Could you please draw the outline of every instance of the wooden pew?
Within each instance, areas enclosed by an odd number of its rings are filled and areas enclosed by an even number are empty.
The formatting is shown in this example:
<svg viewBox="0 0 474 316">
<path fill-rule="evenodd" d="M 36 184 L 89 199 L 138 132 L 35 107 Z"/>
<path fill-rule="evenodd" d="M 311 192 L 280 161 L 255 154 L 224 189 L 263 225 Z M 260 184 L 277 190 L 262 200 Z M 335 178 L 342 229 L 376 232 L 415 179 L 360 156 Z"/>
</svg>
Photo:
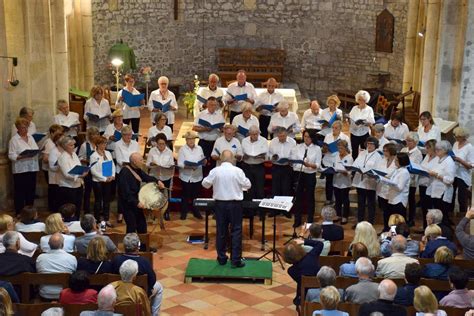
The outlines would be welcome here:
<svg viewBox="0 0 474 316">
<path fill-rule="evenodd" d="M 79 316 L 82 311 L 93 311 L 98 309 L 97 304 L 72 304 L 62 305 L 58 303 L 37 303 L 35 304 L 13 304 L 14 311 L 16 316 L 28 316 L 41 315 L 41 313 L 50 308 L 57 307 L 61 307 L 64 311 L 64 315 L 71 316 Z M 138 304 L 131 304 L 129 305 L 125 305 L 115 306 L 115 313 L 126 315 L 141 315 L 141 306 Z"/>
<path fill-rule="evenodd" d="M 114 243 L 116 245 L 123 244 L 123 240 L 126 234 L 127 233 L 120 233 L 114 232 L 112 233 L 105 233 L 104 235 L 108 236 Z M 145 250 L 146 252 L 150 251 L 151 238 L 151 234 L 147 233 L 143 233 L 145 234 L 138 234 L 141 243 L 145 245 Z"/>
</svg>

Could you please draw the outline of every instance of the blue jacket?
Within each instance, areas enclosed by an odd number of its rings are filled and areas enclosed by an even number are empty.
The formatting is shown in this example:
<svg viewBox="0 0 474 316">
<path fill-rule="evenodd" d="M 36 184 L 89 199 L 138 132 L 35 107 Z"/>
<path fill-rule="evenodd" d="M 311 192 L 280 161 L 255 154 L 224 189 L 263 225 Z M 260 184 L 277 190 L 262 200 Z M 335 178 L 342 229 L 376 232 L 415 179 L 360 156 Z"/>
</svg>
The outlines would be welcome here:
<svg viewBox="0 0 474 316">
<path fill-rule="evenodd" d="M 419 256 L 420 248 L 419 242 L 415 240 L 413 240 L 409 238 L 407 241 L 406 249 L 404 252 L 405 255 L 413 258 L 417 258 Z M 391 239 L 385 239 L 382 241 L 381 248 L 381 252 L 382 256 L 386 257 L 390 257 L 392 253 L 391 246 Z"/>
<path fill-rule="evenodd" d="M 438 237 L 437 239 L 428 241 L 425 248 L 423 252 L 420 253 L 420 257 L 423 258 L 433 258 L 436 251 L 439 247 L 443 246 L 447 246 L 452 251 L 454 256 L 456 256 L 457 252 L 456 246 L 455 244 L 444 237 Z"/>
<path fill-rule="evenodd" d="M 122 263 L 129 259 L 136 261 L 138 264 L 138 275 L 146 274 L 148 283 L 148 295 L 151 295 L 154 286 L 156 282 L 156 275 L 150 262 L 145 258 L 135 254 L 120 254 L 122 255 L 115 256 L 111 262 L 112 268 L 113 273 L 120 275 L 119 270 Z"/>
<path fill-rule="evenodd" d="M 342 264 L 339 269 L 339 274 L 340 276 L 349 277 L 358 278 L 355 267 L 355 263 L 354 261 L 350 261 L 352 262 Z"/>
<path fill-rule="evenodd" d="M 425 265 L 422 272 L 422 276 L 425 278 L 435 279 L 446 280 L 448 279 L 448 274 L 450 267 L 451 266 L 447 265 L 436 263 L 430 263 Z"/>
<path fill-rule="evenodd" d="M 397 289 L 397 293 L 394 299 L 394 303 L 397 304 L 407 306 L 412 306 L 413 304 L 414 294 L 414 290 L 419 286 L 417 285 L 409 283 Z"/>
</svg>

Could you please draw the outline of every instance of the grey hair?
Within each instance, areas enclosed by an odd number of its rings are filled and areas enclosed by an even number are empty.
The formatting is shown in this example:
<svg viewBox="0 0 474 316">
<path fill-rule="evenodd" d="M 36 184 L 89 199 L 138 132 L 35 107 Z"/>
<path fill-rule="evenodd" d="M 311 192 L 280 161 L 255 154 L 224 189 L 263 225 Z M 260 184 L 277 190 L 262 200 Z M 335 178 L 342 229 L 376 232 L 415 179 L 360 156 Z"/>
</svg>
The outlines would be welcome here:
<svg viewBox="0 0 474 316">
<path fill-rule="evenodd" d="M 19 239 L 19 233 L 15 231 L 7 231 L 4 235 L 2 241 L 5 248 L 11 248 L 11 247 L 16 245 L 16 244 Z"/>
<path fill-rule="evenodd" d="M 119 269 L 119 271 L 122 281 L 127 282 L 131 282 L 133 279 L 138 273 L 138 264 L 135 260 L 128 259 L 122 263 Z"/>
<path fill-rule="evenodd" d="M 334 208 L 330 206 L 324 206 L 321 211 L 321 215 L 323 219 L 323 221 L 332 221 L 336 214 L 336 212 Z"/>
<path fill-rule="evenodd" d="M 140 246 L 140 241 L 139 236 L 135 233 L 130 233 L 126 234 L 123 240 L 124 248 L 126 253 L 136 251 Z"/>
<path fill-rule="evenodd" d="M 401 235 L 396 235 L 398 236 L 393 237 L 391 243 L 391 247 L 393 252 L 400 253 L 404 253 L 404 252 L 406 249 L 407 244 L 406 239 L 405 237 Z"/>
<path fill-rule="evenodd" d="M 260 130 L 258 126 L 254 125 L 253 125 L 249 127 L 249 133 L 252 132 L 258 132 L 260 135 Z"/>
<path fill-rule="evenodd" d="M 216 78 L 218 82 L 220 80 L 219 76 L 217 74 L 213 73 L 211 73 L 208 78 L 209 81 L 211 78 Z"/>
<path fill-rule="evenodd" d="M 359 97 L 362 98 L 367 104 L 370 100 L 370 96 L 369 92 L 368 92 L 364 90 L 360 90 L 356 93 L 355 97 L 356 103 Z"/>
<path fill-rule="evenodd" d="M 450 141 L 442 140 L 439 142 L 437 142 L 435 147 L 436 149 L 440 149 L 446 152 L 447 153 L 452 150 L 452 146 L 451 143 L 448 142 Z"/>
<path fill-rule="evenodd" d="M 253 110 L 253 105 L 250 103 L 245 101 L 245 102 L 242 103 L 241 108 L 241 112 L 244 112 L 248 110 Z"/>
<path fill-rule="evenodd" d="M 158 79 L 158 83 L 163 82 L 167 82 L 165 83 L 169 84 L 169 79 L 165 76 L 160 76 Z"/>
<path fill-rule="evenodd" d="M 378 288 L 379 292 L 379 298 L 391 301 L 393 301 L 396 295 L 397 291 L 397 287 L 395 283 L 391 280 L 387 279 L 385 279 L 379 284 Z"/>
<path fill-rule="evenodd" d="M 57 102 L 57 108 L 58 110 L 61 106 L 62 105 L 64 104 L 68 105 L 68 102 L 64 99 L 59 99 Z"/>
<path fill-rule="evenodd" d="M 317 274 L 317 277 L 319 281 L 320 285 L 321 288 L 332 285 L 334 285 L 336 281 L 336 273 L 333 268 L 332 268 L 328 266 L 322 266 Z"/>
<path fill-rule="evenodd" d="M 361 257 L 356 261 L 355 265 L 356 273 L 365 276 L 372 276 L 375 270 L 375 268 L 371 260 L 365 257 Z"/>
<path fill-rule="evenodd" d="M 460 127 L 456 127 L 453 131 L 453 133 L 456 137 L 469 138 L 469 132 L 466 128 Z"/>
<path fill-rule="evenodd" d="M 76 141 L 71 137 L 69 136 L 64 136 L 59 139 L 59 146 L 64 149 L 65 149 L 65 148 L 69 143 L 74 142 Z"/>
<path fill-rule="evenodd" d="M 417 143 L 419 142 L 419 136 L 417 132 L 414 132 L 412 131 L 407 134 L 406 139 L 411 139 Z"/>
<path fill-rule="evenodd" d="M 379 123 L 380 124 L 375 124 L 374 127 L 374 131 L 379 132 L 384 132 L 385 130 L 385 129 L 384 125 Z"/>
<path fill-rule="evenodd" d="M 433 224 L 437 224 L 442 222 L 443 216 L 443 214 L 441 210 L 437 209 L 429 209 L 426 216 L 427 218 L 430 217 L 432 218 L 433 222 Z"/>
<path fill-rule="evenodd" d="M 86 232 L 84 233 L 88 233 L 92 232 L 95 227 L 96 223 L 96 220 L 94 216 L 90 214 L 85 214 L 81 220 L 80 223 L 81 228 Z"/>
<path fill-rule="evenodd" d="M 335 120 L 337 121 L 333 122 L 332 126 L 335 127 L 333 126 L 337 125 L 342 129 L 343 124 L 342 123 L 340 120 Z"/>
<path fill-rule="evenodd" d="M 278 135 L 278 134 L 283 132 L 287 134 L 288 134 L 288 133 L 287 129 L 281 126 L 279 126 L 274 129 L 274 134 Z"/>
<path fill-rule="evenodd" d="M 98 309 L 102 311 L 113 310 L 117 297 L 117 295 L 114 287 L 110 284 L 109 284 L 102 288 L 99 293 L 97 297 Z"/>
</svg>

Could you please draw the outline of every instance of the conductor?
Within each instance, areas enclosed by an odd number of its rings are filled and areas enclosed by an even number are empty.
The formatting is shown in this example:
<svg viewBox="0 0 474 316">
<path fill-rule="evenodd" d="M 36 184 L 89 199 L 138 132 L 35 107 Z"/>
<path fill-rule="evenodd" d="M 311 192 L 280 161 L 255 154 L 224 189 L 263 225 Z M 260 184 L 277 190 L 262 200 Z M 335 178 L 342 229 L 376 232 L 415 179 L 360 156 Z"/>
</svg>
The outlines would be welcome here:
<svg viewBox="0 0 474 316">
<path fill-rule="evenodd" d="M 235 161 L 233 153 L 229 150 L 224 150 L 221 154 L 220 159 L 222 163 L 219 167 L 212 169 L 207 177 L 203 179 L 202 186 L 206 188 L 213 187 L 213 198 L 215 201 L 215 215 L 217 228 L 216 237 L 216 243 L 217 259 L 220 265 L 224 265 L 227 263 L 226 248 L 226 242 L 230 223 L 232 252 L 231 267 L 236 268 L 244 267 L 245 265 L 241 258 L 242 240 L 242 223 L 243 211 L 242 207 L 243 191 L 250 189 L 251 183 L 242 170 L 234 165 Z"/>
</svg>

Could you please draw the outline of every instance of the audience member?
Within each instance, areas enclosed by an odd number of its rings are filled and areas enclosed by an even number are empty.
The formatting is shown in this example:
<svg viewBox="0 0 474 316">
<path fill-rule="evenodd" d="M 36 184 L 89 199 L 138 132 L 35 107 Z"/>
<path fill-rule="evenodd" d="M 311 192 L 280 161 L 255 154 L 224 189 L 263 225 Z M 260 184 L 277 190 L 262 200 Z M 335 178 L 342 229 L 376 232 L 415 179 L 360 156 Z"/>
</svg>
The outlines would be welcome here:
<svg viewBox="0 0 474 316">
<path fill-rule="evenodd" d="M 0 289 L 0 315 L 8 316 L 15 315 L 14 311 L 13 310 L 13 306 L 12 301 L 8 293 L 5 289 L 1 288 Z"/>
<path fill-rule="evenodd" d="M 419 285 L 421 277 L 422 271 L 420 264 L 416 263 L 408 263 L 405 267 L 405 280 L 406 284 L 403 286 L 398 288 L 396 296 L 395 295 L 394 303 L 406 306 L 412 306 L 413 304 L 414 291 Z"/>
<path fill-rule="evenodd" d="M 306 301 L 311 302 L 316 302 L 316 303 L 320 302 L 320 294 L 322 290 L 328 286 L 335 286 L 336 282 L 336 273 L 332 267 L 326 266 L 322 266 L 318 272 L 316 276 L 319 282 L 320 288 L 309 289 L 306 295 Z M 344 289 L 338 289 L 341 297 L 343 297 L 344 293 Z"/>
<path fill-rule="evenodd" d="M 108 254 L 105 241 L 102 237 L 95 237 L 88 243 L 87 250 L 87 257 L 85 258 L 82 257 L 78 259 L 78 263 L 77 270 L 83 270 L 91 274 L 112 273 L 112 264 L 108 258 Z"/>
<path fill-rule="evenodd" d="M 20 246 L 20 242 L 19 233 L 14 231 L 7 231 L 4 235 L 2 240 L 3 244 L 6 248 L 5 252 L 0 254 L 0 276 L 10 276 L 25 272 L 35 272 L 35 261 L 31 257 L 23 255 L 19 253 Z"/>
<path fill-rule="evenodd" d="M 308 230 L 309 234 L 308 238 L 310 239 L 319 241 L 323 243 L 323 249 L 321 252 L 320 256 L 326 256 L 328 255 L 331 248 L 331 244 L 330 241 L 326 240 L 323 238 L 321 238 L 322 231 L 322 227 L 321 225 L 316 223 L 312 223 Z M 307 252 L 311 251 L 312 247 L 310 246 L 303 246 L 306 252 Z M 303 232 L 302 236 L 305 236 Z M 304 226 L 303 229 L 305 228 Z"/>
<path fill-rule="evenodd" d="M 45 224 L 37 219 L 38 218 L 37 209 L 31 206 L 26 206 L 21 210 L 20 217 L 20 221 L 15 224 L 15 230 L 19 232 L 45 232 Z"/>
<path fill-rule="evenodd" d="M 419 256 L 420 248 L 419 241 L 411 239 L 410 234 L 410 229 L 408 225 L 404 222 L 396 225 L 393 233 L 396 235 L 400 235 L 405 237 L 407 242 L 406 251 L 403 253 L 407 256 L 415 258 Z M 384 257 L 389 257 L 392 253 L 391 244 L 391 240 L 393 236 L 387 236 L 382 240 L 381 247 L 381 252 Z"/>
<path fill-rule="evenodd" d="M 134 304 L 140 304 L 142 308 L 142 315 L 145 316 L 152 315 L 152 311 L 150 307 L 150 301 L 148 296 L 144 289 L 140 287 L 133 284 L 133 280 L 136 278 L 139 269 L 138 264 L 135 260 L 128 259 L 124 261 L 121 265 L 119 270 L 121 278 L 121 281 L 116 281 L 110 284 L 114 287 L 117 297 L 116 302 L 116 306 Z M 157 315 L 159 313 L 159 309 L 157 310 L 153 310 L 153 315 Z M 153 294 L 151 297 L 153 298 Z"/>
<path fill-rule="evenodd" d="M 318 315 L 332 315 L 345 316 L 349 316 L 349 314 L 345 312 L 339 311 L 337 310 L 337 306 L 341 300 L 341 296 L 337 289 L 333 286 L 329 286 L 324 288 L 321 292 L 320 297 L 321 304 L 322 306 L 322 310 L 317 310 L 313 312 L 313 316 Z"/>
<path fill-rule="evenodd" d="M 447 280 L 448 278 L 448 273 L 454 261 L 454 256 L 452 252 L 449 248 L 445 246 L 440 246 L 436 251 L 434 257 L 434 263 L 425 264 L 423 270 L 422 274 L 424 278 Z"/>
<path fill-rule="evenodd" d="M 6 246 L 2 243 L 2 239 L 6 232 L 10 231 L 14 231 L 14 220 L 10 215 L 6 214 L 0 214 L 0 253 L 5 252 Z M 20 233 L 18 233 L 19 243 L 20 244 L 19 253 L 27 256 L 32 257 L 38 246 L 34 243 L 30 242 Z"/>
<path fill-rule="evenodd" d="M 98 229 L 95 217 L 91 214 L 85 214 L 82 218 L 80 222 L 81 226 L 85 233 L 83 236 L 76 238 L 75 242 L 75 246 L 76 250 L 79 254 L 84 255 L 87 253 L 87 248 L 89 243 L 93 238 L 98 237 L 102 238 L 105 241 L 108 253 L 112 253 L 117 251 L 117 247 L 109 237 L 104 235 L 98 234 Z"/>
<path fill-rule="evenodd" d="M 422 239 L 422 243 L 426 243 L 424 249 L 420 254 L 420 258 L 433 258 L 436 251 L 439 247 L 444 246 L 448 247 L 452 251 L 454 256 L 457 254 L 457 250 L 456 245 L 445 237 L 442 236 L 442 231 L 439 225 L 435 224 L 431 224 L 426 227 L 424 236 Z"/>
<path fill-rule="evenodd" d="M 70 203 L 66 203 L 61 206 L 60 205 L 59 212 L 62 216 L 64 224 L 68 229 L 70 233 L 84 233 L 84 231 L 81 227 L 80 222 L 76 217 L 77 210 L 75 204 Z"/>
<path fill-rule="evenodd" d="M 446 224 L 443 220 L 443 213 L 441 210 L 437 209 L 429 209 L 426 215 L 426 220 L 427 226 L 432 224 L 436 224 L 440 227 L 442 232 L 441 235 L 451 241 L 452 241 L 454 237 L 454 233 L 452 227 Z"/>
<path fill-rule="evenodd" d="M 374 274 L 375 269 L 373 264 L 369 258 L 362 257 L 356 260 L 356 271 L 359 279 L 358 283 L 350 286 L 346 289 L 344 297 L 344 301 L 357 304 L 361 304 L 371 302 L 377 300 L 379 296 L 379 284 L 372 281 L 371 278 Z"/>
<path fill-rule="evenodd" d="M 377 234 L 372 224 L 366 221 L 362 221 L 356 225 L 354 238 L 351 244 L 349 249 L 349 253 L 351 253 L 352 245 L 358 242 L 362 243 L 367 247 L 368 251 L 368 257 L 372 258 L 380 256 L 380 245 L 378 241 Z"/>
<path fill-rule="evenodd" d="M 404 236 L 398 235 L 392 238 L 391 246 L 392 250 L 392 256 L 382 259 L 378 261 L 377 266 L 376 273 L 377 277 L 396 279 L 397 278 L 404 278 L 405 265 L 409 263 L 418 263 L 418 260 L 407 256 L 404 253 L 406 249 L 407 242 Z"/>
<path fill-rule="evenodd" d="M 64 250 L 67 252 L 73 252 L 74 248 L 75 236 L 69 234 L 69 229 L 65 226 L 60 213 L 54 213 L 49 215 L 46 219 L 45 223 L 46 227 L 45 231 L 47 235 L 41 237 L 40 242 L 41 251 L 46 252 L 50 250 L 49 245 L 49 240 L 53 234 L 57 233 L 61 234 L 63 238 Z"/>
<path fill-rule="evenodd" d="M 49 243 L 49 249 L 47 253 L 44 253 L 38 256 L 36 263 L 36 269 L 38 273 L 73 273 L 77 267 L 77 259 L 73 255 L 69 254 L 63 249 L 64 245 L 64 238 L 62 234 L 57 232 L 50 236 L 48 243 Z M 61 285 L 40 285 L 40 289 L 39 293 L 42 298 L 57 300 L 62 289 Z"/>
<path fill-rule="evenodd" d="M 87 272 L 79 270 L 71 274 L 69 278 L 69 288 L 64 289 L 60 292 L 59 299 L 60 304 L 86 304 L 93 303 L 93 304 L 97 302 L 97 291 L 90 288 L 90 284 Z"/>
<path fill-rule="evenodd" d="M 474 208 L 469 208 L 465 215 L 458 224 L 455 230 L 456 237 L 463 249 L 463 258 L 467 260 L 474 260 L 474 236 L 466 232 L 466 229 L 469 229 L 470 221 L 472 219 L 474 219 Z"/>
<path fill-rule="evenodd" d="M 393 303 L 397 290 L 397 286 L 392 280 L 386 279 L 381 282 L 378 287 L 379 291 L 379 296 L 378 300 L 367 303 L 361 304 L 359 311 L 359 316 L 370 316 L 374 312 L 379 312 L 386 316 L 406 316 L 407 312 L 405 308 L 399 305 Z"/>
<path fill-rule="evenodd" d="M 10 282 L 2 281 L 0 279 L 0 288 L 6 290 L 11 299 L 12 303 L 20 303 L 19 297 L 18 296 L 13 286 Z"/>
<path fill-rule="evenodd" d="M 448 295 L 442 298 L 439 302 L 441 306 L 446 306 L 458 308 L 470 308 L 474 307 L 474 290 L 468 290 L 467 286 L 469 279 L 467 273 L 461 269 L 457 267 L 451 268 L 448 276 L 450 285 L 452 290 Z"/>
<path fill-rule="evenodd" d="M 352 259 L 350 262 L 342 264 L 339 269 L 339 274 L 340 276 L 357 278 L 358 276 L 356 271 L 355 262 L 361 257 L 368 257 L 368 252 L 367 248 L 363 243 L 357 242 L 352 245 Z"/>
<path fill-rule="evenodd" d="M 117 294 L 114 287 L 110 284 L 100 290 L 98 294 L 97 299 L 98 309 L 95 311 L 85 311 L 81 312 L 80 316 L 118 316 L 123 315 L 114 313 L 114 309 L 117 299 Z"/>
<path fill-rule="evenodd" d="M 335 225 L 333 221 L 336 215 L 336 212 L 334 208 L 330 206 L 326 206 L 322 208 L 321 213 L 323 220 L 322 224 L 323 226 L 322 238 L 329 241 L 336 241 L 344 239 L 344 230 L 342 226 L 336 224 Z"/>
<path fill-rule="evenodd" d="M 438 302 L 435 296 L 428 286 L 424 286 L 426 285 L 421 285 L 414 290 L 414 294 L 413 305 L 416 311 L 417 311 L 416 316 L 447 316 L 446 312 L 438 309 Z"/>
</svg>

